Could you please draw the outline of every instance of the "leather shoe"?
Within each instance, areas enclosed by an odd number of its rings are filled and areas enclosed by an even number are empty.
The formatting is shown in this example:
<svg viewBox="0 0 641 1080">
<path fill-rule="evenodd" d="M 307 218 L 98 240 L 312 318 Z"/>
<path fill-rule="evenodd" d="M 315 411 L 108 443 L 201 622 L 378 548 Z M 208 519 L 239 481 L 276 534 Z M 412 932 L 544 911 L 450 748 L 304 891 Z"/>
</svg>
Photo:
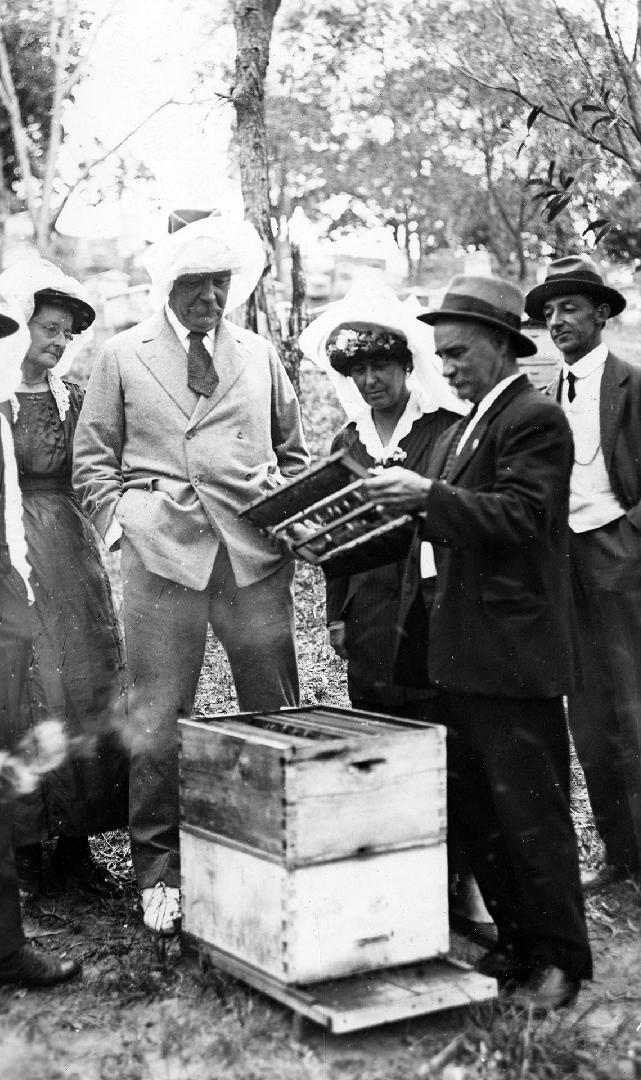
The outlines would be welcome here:
<svg viewBox="0 0 641 1080">
<path fill-rule="evenodd" d="M 28 987 L 47 987 L 68 981 L 80 973 L 81 967 L 75 960 L 53 957 L 43 953 L 26 944 L 12 954 L 0 961 L 0 985 L 17 984 Z"/>
<path fill-rule="evenodd" d="M 497 940 L 497 928 L 493 922 L 478 922 L 454 911 L 450 910 L 449 917 L 450 929 L 471 941 L 480 945 L 493 946 Z"/>
<path fill-rule="evenodd" d="M 570 976 L 563 970 L 553 965 L 537 967 L 527 979 L 509 995 L 509 1003 L 519 1008 L 531 1010 L 536 1014 L 544 1014 L 574 1003 L 580 988 L 580 980 Z"/>
<path fill-rule="evenodd" d="M 581 875 L 581 885 L 584 891 L 588 892 L 601 890 L 626 879 L 634 876 L 625 865 L 615 864 L 607 864 L 597 870 L 584 871 Z"/>
<path fill-rule="evenodd" d="M 505 945 L 498 942 L 479 959 L 475 966 L 476 970 L 482 974 L 495 979 L 503 987 L 513 982 L 521 982 L 529 976 L 531 968 L 512 945 Z"/>
</svg>

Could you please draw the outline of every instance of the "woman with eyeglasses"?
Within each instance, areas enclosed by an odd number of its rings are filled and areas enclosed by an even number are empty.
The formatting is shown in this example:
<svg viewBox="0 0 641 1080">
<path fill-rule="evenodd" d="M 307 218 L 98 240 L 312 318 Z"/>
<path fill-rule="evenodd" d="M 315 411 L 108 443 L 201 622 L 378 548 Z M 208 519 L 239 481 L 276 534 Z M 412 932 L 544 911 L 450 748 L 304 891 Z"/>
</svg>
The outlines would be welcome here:
<svg viewBox="0 0 641 1080">
<path fill-rule="evenodd" d="M 71 488 L 72 447 L 83 396 L 82 389 L 61 375 L 69 356 L 93 322 L 96 315 L 81 284 L 47 261 L 32 258 L 9 267 L 0 277 L 2 291 L 15 299 L 24 316 L 30 339 L 22 364 L 21 382 L 13 402 L 13 428 L 37 626 L 28 692 L 16 738 L 29 741 L 41 720 L 58 720 L 64 730 L 66 753 L 62 764 L 47 761 L 41 738 L 34 766 L 34 788 L 17 801 L 15 834 L 17 871 L 22 891 L 30 894 L 76 886 L 103 897 L 117 894 L 121 888 L 106 868 L 93 859 L 88 837 L 127 825 L 127 758 L 121 739 L 125 716 L 125 677 L 124 656 L 108 578 L 101 561 L 93 528 L 86 519 Z M 43 856 L 43 841 L 57 838 L 46 868 Z"/>
</svg>

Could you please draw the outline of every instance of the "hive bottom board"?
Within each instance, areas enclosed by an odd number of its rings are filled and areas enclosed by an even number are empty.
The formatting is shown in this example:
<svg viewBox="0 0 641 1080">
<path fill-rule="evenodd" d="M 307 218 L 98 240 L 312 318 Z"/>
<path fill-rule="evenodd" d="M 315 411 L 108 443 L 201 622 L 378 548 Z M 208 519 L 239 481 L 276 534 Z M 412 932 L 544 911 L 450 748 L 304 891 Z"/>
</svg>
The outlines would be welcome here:
<svg viewBox="0 0 641 1080">
<path fill-rule="evenodd" d="M 497 982 L 478 973 L 465 964 L 451 959 L 438 959 L 305 986 L 288 986 L 220 950 L 201 942 L 190 934 L 183 934 L 183 950 L 189 956 L 210 962 L 214 966 L 237 978 L 336 1034 L 342 1034 L 443 1010 L 488 1001 L 497 996 Z"/>
</svg>

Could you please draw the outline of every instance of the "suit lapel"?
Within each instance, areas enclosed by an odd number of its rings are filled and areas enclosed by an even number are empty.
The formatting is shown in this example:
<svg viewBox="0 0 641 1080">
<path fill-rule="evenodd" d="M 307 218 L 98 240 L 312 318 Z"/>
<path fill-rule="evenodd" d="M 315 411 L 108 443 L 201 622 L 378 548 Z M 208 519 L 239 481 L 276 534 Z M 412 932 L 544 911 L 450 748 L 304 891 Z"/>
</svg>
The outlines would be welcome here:
<svg viewBox="0 0 641 1080">
<path fill-rule="evenodd" d="M 454 483 L 464 470 L 473 456 L 494 419 L 511 400 L 529 385 L 526 375 L 521 375 L 506 387 L 479 420 L 460 453 L 454 459 L 448 471 L 447 482 Z"/>
<path fill-rule="evenodd" d="M 606 467 L 609 468 L 616 438 L 619 429 L 626 393 L 626 384 L 628 380 L 628 374 L 620 368 L 617 358 L 609 351 L 603 371 L 600 392 L 600 423 L 601 445 Z"/>
<path fill-rule="evenodd" d="M 148 334 L 138 349 L 138 357 L 156 380 L 188 418 L 192 415 L 197 398 L 187 385 L 187 366 L 186 353 L 166 318 L 162 313 L 156 320 L 152 321 Z"/>
<path fill-rule="evenodd" d="M 213 361 L 219 381 L 212 395 L 208 398 L 200 396 L 191 418 L 189 428 L 193 427 L 201 423 L 226 395 L 237 380 L 245 366 L 249 361 L 249 357 L 234 337 L 223 319 L 219 325 L 215 340 Z"/>
</svg>

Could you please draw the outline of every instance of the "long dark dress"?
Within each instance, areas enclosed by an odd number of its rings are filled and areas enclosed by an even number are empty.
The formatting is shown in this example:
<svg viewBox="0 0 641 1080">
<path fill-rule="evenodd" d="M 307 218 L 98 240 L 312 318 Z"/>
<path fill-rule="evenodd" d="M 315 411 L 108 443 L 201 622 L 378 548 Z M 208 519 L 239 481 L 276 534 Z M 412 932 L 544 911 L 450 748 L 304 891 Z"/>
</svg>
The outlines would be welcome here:
<svg viewBox="0 0 641 1080">
<path fill-rule="evenodd" d="M 84 836 L 127 825 L 127 756 L 121 740 L 126 714 L 124 655 L 108 579 L 100 558 L 94 532 L 71 489 L 71 466 L 73 438 L 82 402 L 82 392 L 75 384 L 67 384 L 72 402 L 63 422 L 51 392 L 19 394 L 20 410 L 13 431 L 23 500 L 25 529 L 35 597 L 36 629 L 33 663 L 29 679 L 29 705 L 21 715 L 22 735 L 45 717 L 62 721 L 69 745 L 65 763 L 45 774 L 34 793 L 20 799 L 16 811 L 16 845 L 36 843 L 56 835 Z"/>
<path fill-rule="evenodd" d="M 405 562 L 401 561 L 349 576 L 326 579 L 328 622 L 341 618 L 345 623 L 348 654 L 348 692 L 352 705 L 410 715 L 423 714 L 422 704 L 429 698 L 429 690 L 394 684 L 393 671 L 398 629 L 397 620 Z M 423 475 L 427 474 L 427 463 L 436 440 L 459 417 L 442 408 L 418 418 L 398 445 L 406 454 L 403 466 Z M 366 467 L 372 467 L 374 461 L 360 440 L 355 423 L 350 421 L 334 438 L 331 450 L 347 449 L 352 457 Z"/>
</svg>

